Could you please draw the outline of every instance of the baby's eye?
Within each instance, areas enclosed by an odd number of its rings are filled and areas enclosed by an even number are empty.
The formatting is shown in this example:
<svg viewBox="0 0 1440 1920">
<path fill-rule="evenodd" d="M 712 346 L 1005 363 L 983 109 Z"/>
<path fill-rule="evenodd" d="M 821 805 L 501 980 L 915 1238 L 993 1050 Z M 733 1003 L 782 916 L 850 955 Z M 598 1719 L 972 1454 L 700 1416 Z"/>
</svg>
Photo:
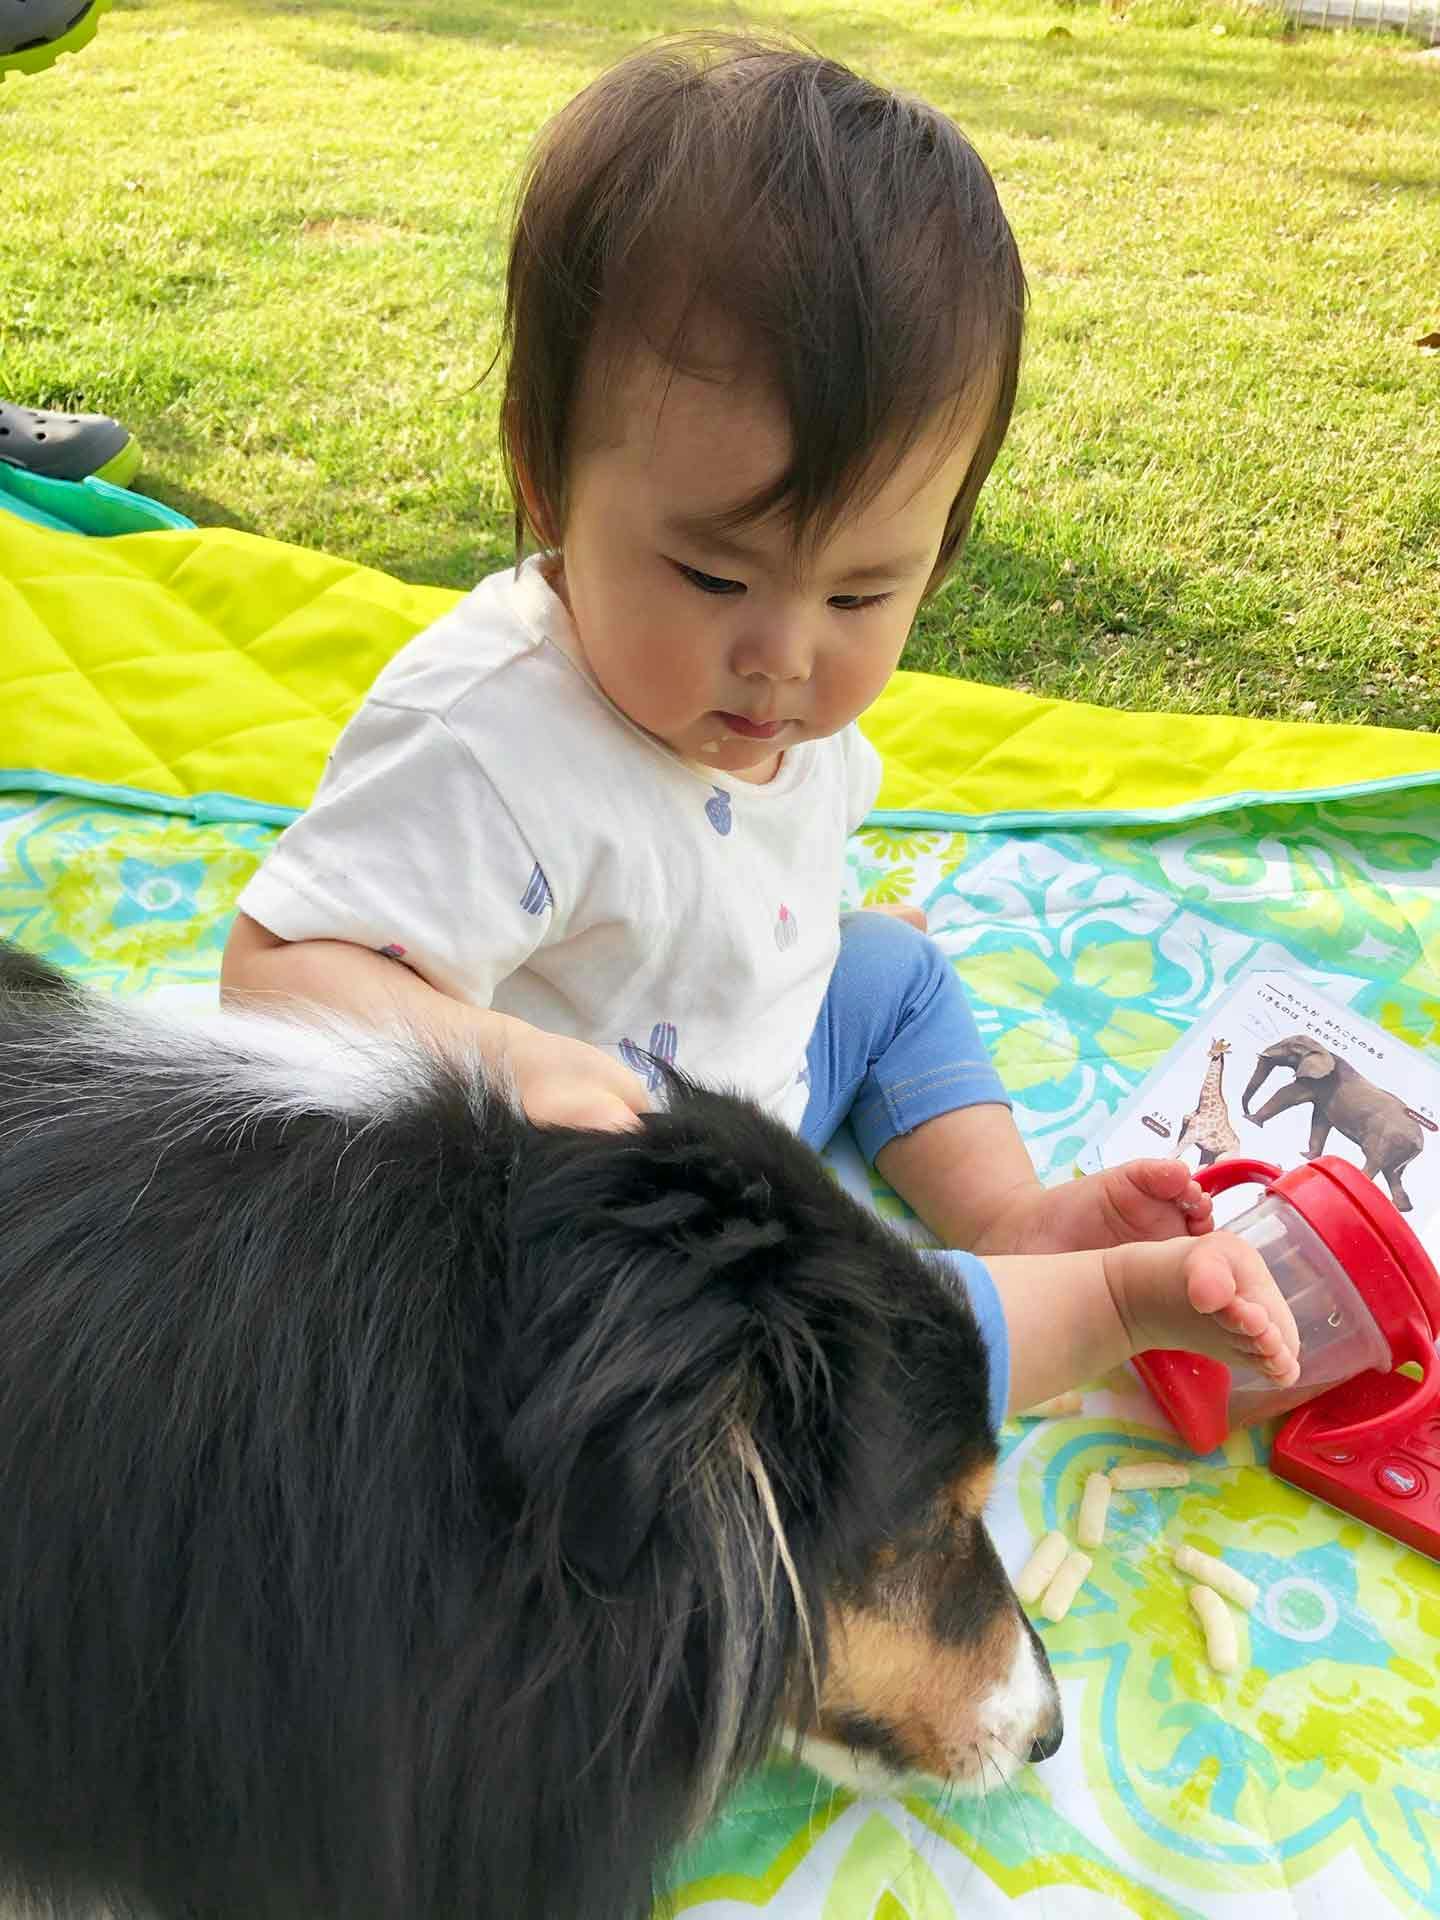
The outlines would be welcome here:
<svg viewBox="0 0 1440 1920">
<path fill-rule="evenodd" d="M 711 575 L 679 562 L 672 562 L 678 572 L 700 591 L 713 595 L 732 595 L 746 591 L 743 583 Z"/>
<path fill-rule="evenodd" d="M 831 596 L 829 604 L 833 609 L 844 612 L 855 612 L 869 610 L 882 606 L 893 598 L 893 593 L 888 591 L 884 593 L 868 596 L 844 595 Z"/>
</svg>

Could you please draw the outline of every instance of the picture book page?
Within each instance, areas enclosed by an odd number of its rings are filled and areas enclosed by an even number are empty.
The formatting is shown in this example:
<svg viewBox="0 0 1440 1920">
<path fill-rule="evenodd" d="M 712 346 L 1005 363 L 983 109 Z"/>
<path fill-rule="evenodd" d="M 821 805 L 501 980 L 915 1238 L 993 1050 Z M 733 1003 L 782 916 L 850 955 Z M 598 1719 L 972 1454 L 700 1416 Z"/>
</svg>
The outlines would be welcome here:
<svg viewBox="0 0 1440 1920">
<path fill-rule="evenodd" d="M 1323 1152 L 1360 1166 L 1402 1213 L 1434 1259 L 1440 1260 L 1440 1065 L 1292 976 L 1260 972 L 1248 976 L 1210 1010 L 1147 1078 L 1076 1162 L 1083 1173 L 1139 1157 L 1175 1157 L 1195 1168 L 1238 1157 L 1261 1159 L 1287 1169 Z M 1255 1201 L 1254 1188 L 1242 1188 L 1217 1198 L 1216 1219 L 1222 1224 Z"/>
</svg>

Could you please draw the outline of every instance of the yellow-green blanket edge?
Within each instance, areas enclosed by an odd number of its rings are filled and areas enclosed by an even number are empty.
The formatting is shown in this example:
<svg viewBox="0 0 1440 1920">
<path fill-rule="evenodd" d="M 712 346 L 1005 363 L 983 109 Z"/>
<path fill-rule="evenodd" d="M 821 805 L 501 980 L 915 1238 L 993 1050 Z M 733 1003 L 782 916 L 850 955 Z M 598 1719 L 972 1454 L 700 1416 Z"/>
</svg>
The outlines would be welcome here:
<svg viewBox="0 0 1440 1920">
<path fill-rule="evenodd" d="M 0 789 L 71 793 L 203 819 L 243 819 L 283 825 L 309 802 L 335 737 L 386 660 L 459 597 L 454 591 L 404 582 L 375 569 L 232 529 L 212 528 L 89 539 L 0 516 Z M 1181 821 L 1269 799 L 1316 800 L 1440 783 L 1440 736 L 1398 730 L 1115 711 L 902 671 L 861 723 L 884 757 L 886 776 L 872 824 L 953 829 Z"/>
</svg>

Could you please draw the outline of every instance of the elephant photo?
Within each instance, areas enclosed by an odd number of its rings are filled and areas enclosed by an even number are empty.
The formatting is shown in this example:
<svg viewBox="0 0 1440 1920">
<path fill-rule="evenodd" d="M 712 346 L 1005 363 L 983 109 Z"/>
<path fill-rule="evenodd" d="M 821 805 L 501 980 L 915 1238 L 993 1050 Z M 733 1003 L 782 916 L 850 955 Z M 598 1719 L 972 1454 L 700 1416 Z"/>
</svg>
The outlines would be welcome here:
<svg viewBox="0 0 1440 1920">
<path fill-rule="evenodd" d="M 1354 1142 L 1365 1156 L 1363 1172 L 1373 1180 L 1383 1174 L 1398 1210 L 1410 1212 L 1413 1205 L 1400 1180 L 1404 1168 L 1422 1152 L 1425 1140 L 1421 1123 L 1398 1097 L 1375 1086 L 1347 1062 L 1333 1054 L 1310 1035 L 1296 1034 L 1262 1049 L 1242 1099 L 1242 1113 L 1259 1126 L 1290 1108 L 1311 1104 L 1313 1113 L 1306 1159 L 1321 1155 L 1332 1128 Z M 1291 1069 L 1295 1078 L 1252 1113 L 1250 1102 L 1270 1074 L 1280 1067 Z"/>
</svg>

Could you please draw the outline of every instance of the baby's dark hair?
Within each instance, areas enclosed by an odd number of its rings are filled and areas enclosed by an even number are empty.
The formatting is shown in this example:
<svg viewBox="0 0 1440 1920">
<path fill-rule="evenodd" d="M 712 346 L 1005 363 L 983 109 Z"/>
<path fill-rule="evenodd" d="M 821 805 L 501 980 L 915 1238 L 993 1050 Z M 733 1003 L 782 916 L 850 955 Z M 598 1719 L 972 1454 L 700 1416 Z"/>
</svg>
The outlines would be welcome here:
<svg viewBox="0 0 1440 1920">
<path fill-rule="evenodd" d="M 842 65 L 779 38 L 703 33 L 659 41 L 622 60 L 575 97 L 544 129 L 523 176 L 509 260 L 502 446 L 514 498 L 517 558 L 529 534 L 544 546 L 563 528 L 580 381 L 588 363 L 612 365 L 640 338 L 674 368 L 699 373 L 696 326 L 717 319 L 778 388 L 791 425 L 792 455 L 787 471 L 728 516 L 731 531 L 779 513 L 798 542 L 819 541 L 848 510 L 879 489 L 933 425 L 957 441 L 985 408 L 985 427 L 948 521 L 929 590 L 943 579 L 967 536 L 978 495 L 1008 429 L 1018 378 L 1026 287 L 1017 248 L 988 169 L 956 126 L 941 111 L 863 79 Z"/>
</svg>

